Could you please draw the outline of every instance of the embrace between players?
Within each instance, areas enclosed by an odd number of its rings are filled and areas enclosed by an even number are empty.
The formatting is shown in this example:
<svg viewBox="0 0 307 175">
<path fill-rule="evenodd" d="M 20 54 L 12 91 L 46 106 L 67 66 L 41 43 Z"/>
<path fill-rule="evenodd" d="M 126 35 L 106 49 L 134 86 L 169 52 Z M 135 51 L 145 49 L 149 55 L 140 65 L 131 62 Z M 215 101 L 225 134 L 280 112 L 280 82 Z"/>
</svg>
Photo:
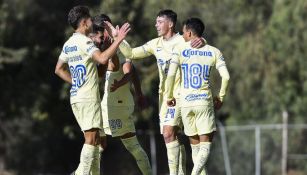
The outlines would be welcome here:
<svg viewBox="0 0 307 175">
<path fill-rule="evenodd" d="M 205 27 L 202 21 L 197 18 L 187 19 L 183 24 L 183 35 L 176 33 L 175 29 L 177 14 L 171 10 L 161 10 L 157 15 L 155 27 L 159 36 L 139 47 L 133 48 L 124 40 L 130 30 L 130 26 L 127 22 L 120 27 L 113 27 L 110 19 L 105 13 L 91 18 L 88 7 L 82 6 L 76 6 L 69 11 L 68 18 L 68 23 L 74 28 L 75 32 L 64 44 L 54 72 L 65 81 L 71 84 L 70 97 L 71 106 L 75 117 L 84 135 L 85 141 L 80 156 L 80 162 L 77 168 L 72 174 L 81 175 L 99 175 L 101 154 L 106 147 L 106 134 L 115 137 L 119 137 L 126 148 L 133 156 L 142 174 L 147 175 L 152 174 L 150 163 L 147 155 L 137 140 L 134 123 L 131 117 L 134 109 L 134 101 L 130 89 L 130 81 L 134 85 L 135 91 L 138 96 L 139 105 L 143 105 L 144 101 L 139 80 L 131 60 L 144 58 L 152 55 L 156 56 L 160 79 L 159 88 L 159 108 L 160 130 L 166 144 L 168 163 L 170 175 L 186 174 L 186 156 L 185 149 L 178 139 L 178 132 L 183 126 L 185 135 L 189 137 L 192 150 L 192 158 L 194 165 L 192 175 L 203 174 L 208 174 L 206 170 L 206 163 L 210 152 L 211 144 L 215 130 L 215 111 L 221 107 L 228 86 L 229 74 L 223 57 L 220 51 L 216 48 L 207 44 L 202 37 Z M 210 88 L 210 72 L 214 66 L 219 72 L 222 79 L 219 95 L 213 98 Z M 104 76 L 105 81 L 104 94 L 101 101 L 99 91 L 99 76 Z"/>
</svg>

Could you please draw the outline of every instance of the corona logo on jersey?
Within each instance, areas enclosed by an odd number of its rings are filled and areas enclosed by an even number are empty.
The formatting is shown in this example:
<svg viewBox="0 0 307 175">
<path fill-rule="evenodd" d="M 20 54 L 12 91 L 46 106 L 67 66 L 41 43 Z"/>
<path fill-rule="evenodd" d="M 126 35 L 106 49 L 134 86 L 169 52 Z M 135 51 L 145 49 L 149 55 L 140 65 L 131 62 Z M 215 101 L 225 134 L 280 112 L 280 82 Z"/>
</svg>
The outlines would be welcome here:
<svg viewBox="0 0 307 175">
<path fill-rule="evenodd" d="M 194 55 L 203 56 L 210 56 L 210 57 L 212 56 L 212 52 L 208 51 L 193 50 L 191 49 L 186 49 L 184 50 L 183 50 L 182 54 L 184 57 L 188 57 L 189 58 Z"/>
<path fill-rule="evenodd" d="M 185 97 L 185 100 L 188 101 L 202 100 L 207 98 L 209 96 L 205 93 L 203 94 L 190 94 Z"/>
<path fill-rule="evenodd" d="M 72 52 L 77 51 L 77 46 L 70 46 L 72 47 L 68 46 L 65 46 L 63 51 L 66 55 L 68 52 Z"/>
</svg>

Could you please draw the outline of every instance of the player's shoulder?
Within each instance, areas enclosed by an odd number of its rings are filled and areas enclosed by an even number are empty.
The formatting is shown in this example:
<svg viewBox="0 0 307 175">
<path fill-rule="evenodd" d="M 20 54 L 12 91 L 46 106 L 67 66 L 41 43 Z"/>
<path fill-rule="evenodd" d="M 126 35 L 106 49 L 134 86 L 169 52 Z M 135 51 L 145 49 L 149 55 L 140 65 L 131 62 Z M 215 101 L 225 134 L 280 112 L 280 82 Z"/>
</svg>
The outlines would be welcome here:
<svg viewBox="0 0 307 175">
<path fill-rule="evenodd" d="M 189 41 L 185 42 L 187 41 L 181 41 L 183 42 L 178 42 L 175 46 L 174 48 L 178 50 L 192 49 L 191 44 L 191 42 Z"/>
<path fill-rule="evenodd" d="M 147 42 L 149 44 L 156 45 L 163 40 L 163 37 L 158 37 L 153 39 L 152 39 Z"/>
<path fill-rule="evenodd" d="M 91 39 L 85 35 L 79 33 L 75 33 L 71 36 L 70 41 L 73 42 L 83 44 L 89 44 L 93 43 Z"/>
<path fill-rule="evenodd" d="M 183 37 L 183 36 L 178 33 L 175 35 L 175 40 L 176 38 L 177 42 L 182 43 L 180 42 L 185 42 L 184 38 Z"/>
<path fill-rule="evenodd" d="M 206 44 L 205 47 L 205 49 L 217 54 L 218 53 L 222 52 L 216 47 L 208 44 Z"/>
</svg>

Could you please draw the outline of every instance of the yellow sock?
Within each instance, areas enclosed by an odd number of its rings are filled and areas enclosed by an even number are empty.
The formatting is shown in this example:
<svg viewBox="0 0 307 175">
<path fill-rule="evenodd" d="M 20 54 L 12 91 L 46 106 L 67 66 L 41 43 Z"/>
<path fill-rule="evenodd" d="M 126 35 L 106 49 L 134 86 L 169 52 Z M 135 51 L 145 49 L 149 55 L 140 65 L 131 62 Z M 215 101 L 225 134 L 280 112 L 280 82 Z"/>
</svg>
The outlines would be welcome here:
<svg viewBox="0 0 307 175">
<path fill-rule="evenodd" d="M 136 137 L 137 136 L 134 136 L 129 138 L 123 139 L 121 139 L 122 142 L 128 151 L 132 154 L 136 161 L 138 166 L 140 169 L 143 175 L 152 175 L 152 171 L 150 163 L 148 157 L 146 153 L 140 145 Z"/>
<path fill-rule="evenodd" d="M 194 145 L 192 144 L 191 143 L 192 156 L 193 164 L 195 165 L 197 155 L 199 151 L 199 144 Z M 206 175 L 205 169 L 203 169 L 200 174 L 201 175 Z"/>
<path fill-rule="evenodd" d="M 206 166 L 207 161 L 210 153 L 211 143 L 212 142 L 200 142 L 199 147 L 199 151 L 197 155 L 191 175 L 199 175 L 203 170 L 205 174 L 206 175 L 207 175 Z"/>
<path fill-rule="evenodd" d="M 185 175 L 186 173 L 186 154 L 185 147 L 182 143 L 180 146 L 179 164 L 179 170 L 178 174 L 181 175 Z"/>
<path fill-rule="evenodd" d="M 96 146 L 85 144 L 84 143 L 82 150 L 81 149 L 80 161 L 79 165 L 75 173 L 77 175 L 86 175 L 90 174 L 90 173 L 92 166 L 95 154 L 97 154 L 98 150 L 98 147 Z"/>
<path fill-rule="evenodd" d="M 103 148 L 99 146 L 97 146 L 98 148 L 95 153 L 93 162 L 90 175 L 100 175 L 100 169 L 101 153 L 103 152 Z"/>
<path fill-rule="evenodd" d="M 179 162 L 180 150 L 180 146 L 178 140 L 177 140 L 170 142 L 166 144 L 167 152 L 168 162 L 170 175 L 177 175 L 179 171 Z"/>
</svg>

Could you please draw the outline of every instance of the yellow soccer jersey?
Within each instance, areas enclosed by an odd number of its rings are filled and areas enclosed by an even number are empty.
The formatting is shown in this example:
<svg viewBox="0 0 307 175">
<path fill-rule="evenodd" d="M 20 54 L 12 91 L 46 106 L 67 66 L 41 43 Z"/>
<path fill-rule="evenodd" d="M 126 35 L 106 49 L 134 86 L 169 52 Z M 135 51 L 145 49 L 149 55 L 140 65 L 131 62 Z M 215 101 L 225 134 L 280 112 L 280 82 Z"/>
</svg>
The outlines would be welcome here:
<svg viewBox="0 0 307 175">
<path fill-rule="evenodd" d="M 142 46 L 135 48 L 131 49 L 131 48 L 128 43 L 123 43 L 120 47 L 126 57 L 133 59 L 138 59 L 153 55 L 156 57 L 158 66 L 160 83 L 159 84 L 159 93 L 162 93 L 164 97 L 165 86 L 165 82 L 169 68 L 171 57 L 172 59 L 173 48 L 179 43 L 184 43 L 184 39 L 183 38 L 180 34 L 176 34 L 171 38 L 167 40 L 163 39 L 163 37 L 156 38 L 149 41 L 145 44 Z M 180 77 L 179 71 L 176 75 L 174 89 L 174 95 L 176 98 L 179 97 Z"/>
<path fill-rule="evenodd" d="M 211 70 L 214 67 L 219 70 L 222 67 L 226 68 L 226 63 L 220 51 L 216 48 L 212 46 L 208 45 L 198 49 L 191 48 L 189 41 L 180 45 L 176 48 L 174 52 L 174 56 L 172 60 L 169 72 L 170 76 L 175 74 L 175 73 L 179 67 L 181 74 L 181 82 L 180 99 L 181 107 L 186 107 L 204 105 L 212 105 L 212 95 L 210 87 L 210 83 L 209 79 Z M 223 77 L 229 76 L 227 69 L 226 69 L 227 75 Z M 169 90 L 167 90 L 167 94 L 169 97 Z M 171 87 L 174 85 L 170 84 L 168 85 Z M 166 82 L 169 83 L 169 81 Z"/>
<path fill-rule="evenodd" d="M 99 50 L 94 44 L 91 39 L 82 34 L 78 33 L 74 33 L 66 42 L 63 47 L 62 52 L 59 57 L 59 59 L 67 63 L 68 63 L 71 76 L 72 80 L 72 84 L 70 92 L 70 97 L 71 104 L 78 102 L 83 102 L 100 101 L 99 87 L 98 80 L 98 76 L 96 64 L 94 60 L 92 59 L 92 55 L 94 51 Z"/>
<path fill-rule="evenodd" d="M 106 71 L 105 80 L 104 94 L 102 102 L 103 105 L 114 106 L 134 106 L 134 100 L 130 90 L 130 82 L 129 82 L 112 92 L 110 92 L 110 88 L 113 83 L 115 79 L 119 81 L 124 75 L 124 73 L 122 67 L 125 62 L 131 60 L 126 60 L 126 58 L 118 51 L 117 50 L 117 55 L 119 59 L 120 66 L 118 71 L 115 72 L 111 71 Z"/>
</svg>

